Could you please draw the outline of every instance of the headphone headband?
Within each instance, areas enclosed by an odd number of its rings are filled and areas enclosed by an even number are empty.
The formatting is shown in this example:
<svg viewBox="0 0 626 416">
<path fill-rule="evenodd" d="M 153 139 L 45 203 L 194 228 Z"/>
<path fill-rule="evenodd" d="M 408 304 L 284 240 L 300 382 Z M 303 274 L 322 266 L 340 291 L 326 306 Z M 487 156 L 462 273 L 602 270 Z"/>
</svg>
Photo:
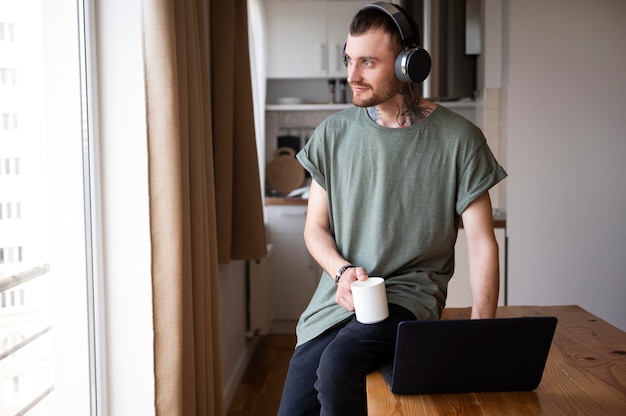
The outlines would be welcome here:
<svg viewBox="0 0 626 416">
<path fill-rule="evenodd" d="M 414 34 L 410 24 L 405 14 L 394 5 L 387 2 L 378 2 L 369 4 L 361 8 L 360 10 L 375 9 L 382 11 L 389 16 L 390 16 L 397 27 L 404 47 L 407 48 L 416 44 L 416 34 Z"/>
</svg>

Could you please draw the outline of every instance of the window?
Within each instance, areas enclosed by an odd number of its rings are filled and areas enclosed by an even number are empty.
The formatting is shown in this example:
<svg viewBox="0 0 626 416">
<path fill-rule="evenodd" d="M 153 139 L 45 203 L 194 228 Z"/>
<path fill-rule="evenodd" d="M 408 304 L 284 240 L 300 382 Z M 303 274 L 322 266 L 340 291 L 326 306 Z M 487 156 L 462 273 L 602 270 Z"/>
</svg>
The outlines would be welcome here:
<svg viewBox="0 0 626 416">
<path fill-rule="evenodd" d="M 3 396 L 2 404 L 5 406 L 10 405 L 18 401 L 20 397 L 20 381 L 19 377 L 8 377 L 4 379 L 3 385 L 2 398 Z"/>
<path fill-rule="evenodd" d="M 2 158 L 0 161 L 0 167 L 3 169 L 0 169 L 0 175 L 19 175 L 20 162 L 18 158 Z"/>
<path fill-rule="evenodd" d="M 3 113 L 2 116 L 2 126 L 3 130 L 8 131 L 13 131 L 17 130 L 18 122 L 18 114 L 14 113 Z"/>
<path fill-rule="evenodd" d="M 15 247 L 9 246 L 7 247 L 0 247 L 0 265 L 5 264 L 18 263 L 22 263 L 23 247 Z"/>
<path fill-rule="evenodd" d="M 93 302 L 91 262 L 90 178 L 87 103 L 91 98 L 86 91 L 86 52 L 82 1 L 52 0 L 39 1 L 1 0 L 0 5 L 0 415 L 95 415 L 92 393 L 95 389 Z"/>
<path fill-rule="evenodd" d="M 0 22 L 0 41 L 4 41 L 13 42 L 15 39 L 15 24 L 7 22 Z"/>
<path fill-rule="evenodd" d="M 19 219 L 21 216 L 21 202 L 0 202 L 0 220 L 7 219 L 5 220 L 14 219 Z"/>
<path fill-rule="evenodd" d="M 17 82 L 16 73 L 16 68 L 0 68 L 0 86 L 7 87 L 12 87 L 16 86 Z"/>
</svg>

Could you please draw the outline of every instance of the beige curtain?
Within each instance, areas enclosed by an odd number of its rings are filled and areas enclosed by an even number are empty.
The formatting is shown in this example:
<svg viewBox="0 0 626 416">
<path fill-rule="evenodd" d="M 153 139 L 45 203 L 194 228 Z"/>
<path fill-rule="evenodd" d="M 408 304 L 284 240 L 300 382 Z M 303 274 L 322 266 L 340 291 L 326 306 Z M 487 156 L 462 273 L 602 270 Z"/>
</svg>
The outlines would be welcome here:
<svg viewBox="0 0 626 416">
<path fill-rule="evenodd" d="M 253 122 L 247 38 L 246 0 L 143 0 L 143 19 L 149 164 L 149 178 L 153 276 L 155 381 L 157 415 L 223 415 L 222 378 L 220 366 L 218 261 L 227 262 L 231 259 L 262 258 L 265 254 L 265 238 Z"/>
</svg>

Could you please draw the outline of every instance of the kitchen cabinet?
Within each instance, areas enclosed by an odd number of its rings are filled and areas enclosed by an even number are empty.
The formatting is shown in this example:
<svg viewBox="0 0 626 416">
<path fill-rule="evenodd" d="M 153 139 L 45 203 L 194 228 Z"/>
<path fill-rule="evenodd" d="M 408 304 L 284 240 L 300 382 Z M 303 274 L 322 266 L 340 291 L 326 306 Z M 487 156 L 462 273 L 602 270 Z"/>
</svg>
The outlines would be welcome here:
<svg viewBox="0 0 626 416">
<path fill-rule="evenodd" d="M 309 302 L 319 282 L 322 271 L 308 252 L 304 240 L 303 234 L 306 211 L 306 205 L 266 205 L 266 220 L 269 240 L 273 247 L 273 252 L 268 261 L 268 274 L 270 282 L 274 321 L 269 332 L 278 333 L 293 332 L 295 328 L 295 323 Z"/>
<path fill-rule="evenodd" d="M 472 302 L 469 279 L 469 263 L 467 251 L 467 241 L 465 231 L 461 228 L 458 233 L 457 241 L 455 247 L 455 272 L 449 283 L 448 288 L 447 307 L 467 307 L 471 306 Z M 506 228 L 502 227 L 498 227 L 494 229 L 499 249 L 500 289 L 498 301 L 499 306 L 505 305 L 506 275 Z"/>
<path fill-rule="evenodd" d="M 332 78 L 347 78 L 347 70 L 341 58 L 344 45 L 345 45 L 349 29 L 349 25 L 354 15 L 359 8 L 371 3 L 370 1 L 332 1 L 327 3 L 327 29 L 328 51 L 328 76 Z"/>
<path fill-rule="evenodd" d="M 356 10 L 369 2 L 359 1 L 305 1 L 267 0 L 263 3 L 265 8 L 267 52 L 267 78 L 337 78 L 346 77 L 346 71 L 341 59 L 341 53 L 347 37 L 349 23 Z"/>
</svg>

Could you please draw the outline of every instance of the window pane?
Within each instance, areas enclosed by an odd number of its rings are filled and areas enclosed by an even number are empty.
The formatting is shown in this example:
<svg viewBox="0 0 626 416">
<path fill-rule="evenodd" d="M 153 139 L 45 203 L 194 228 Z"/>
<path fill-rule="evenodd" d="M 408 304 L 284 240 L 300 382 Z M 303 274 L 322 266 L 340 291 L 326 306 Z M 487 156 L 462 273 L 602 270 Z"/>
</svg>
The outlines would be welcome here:
<svg viewBox="0 0 626 416">
<path fill-rule="evenodd" d="M 90 253 L 86 229 L 90 226 L 86 208 L 86 186 L 84 161 L 87 141 L 83 107 L 86 97 L 81 88 L 81 62 L 79 4 L 76 0 L 0 0 L 0 332 L 0 416 L 26 413 L 30 416 L 49 415 L 92 415 L 91 390 L 94 386 L 90 365 L 93 348 L 90 335 L 91 316 L 89 259 Z"/>
</svg>

